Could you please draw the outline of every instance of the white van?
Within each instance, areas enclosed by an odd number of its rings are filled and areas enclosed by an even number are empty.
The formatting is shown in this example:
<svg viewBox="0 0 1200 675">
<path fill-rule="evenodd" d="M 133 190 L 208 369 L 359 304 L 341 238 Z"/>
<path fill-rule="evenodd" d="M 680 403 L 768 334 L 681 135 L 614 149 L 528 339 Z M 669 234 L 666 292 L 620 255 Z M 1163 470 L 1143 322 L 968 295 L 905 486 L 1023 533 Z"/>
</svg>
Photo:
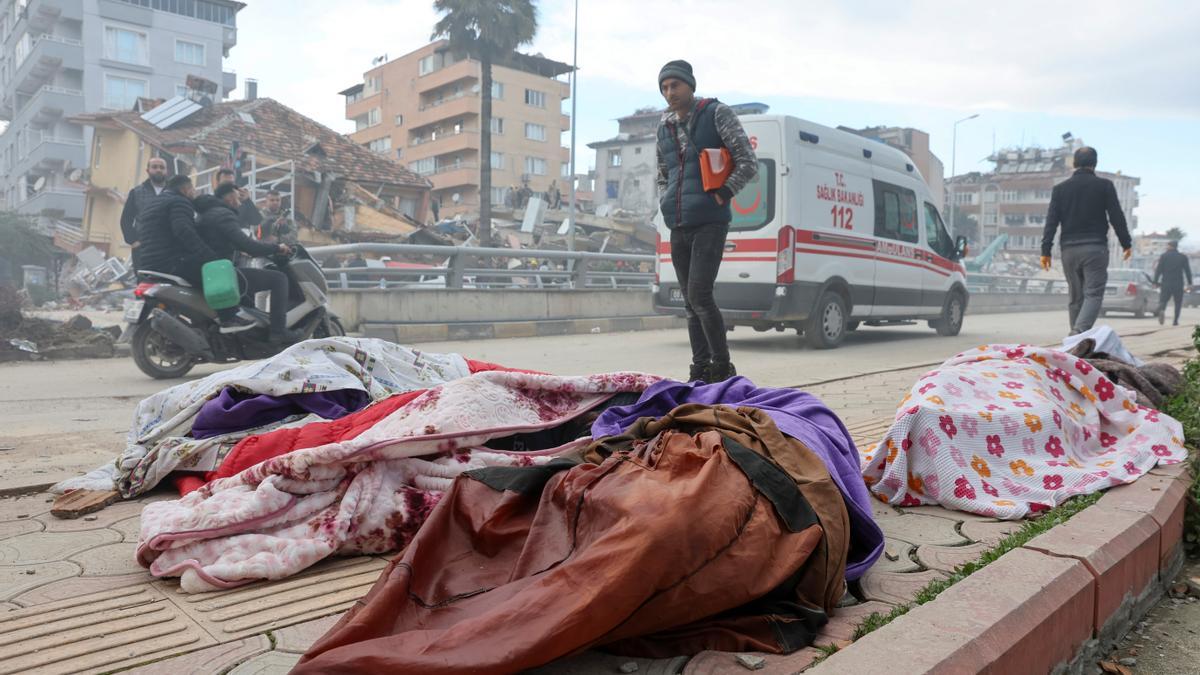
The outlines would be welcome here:
<svg viewBox="0 0 1200 675">
<path fill-rule="evenodd" d="M 733 217 L 714 294 L 728 326 L 749 326 L 759 330 L 794 328 L 815 348 L 836 348 L 847 332 L 860 326 L 924 320 L 941 335 L 951 336 L 959 333 L 969 298 L 962 259 L 966 253 L 966 240 L 950 238 L 926 183 L 907 155 L 882 143 L 792 117 L 776 115 L 748 115 L 741 118 L 759 160 L 759 174 L 732 200 Z M 670 234 L 658 215 L 655 309 L 661 313 L 683 315 L 683 300 L 671 260 Z"/>
</svg>

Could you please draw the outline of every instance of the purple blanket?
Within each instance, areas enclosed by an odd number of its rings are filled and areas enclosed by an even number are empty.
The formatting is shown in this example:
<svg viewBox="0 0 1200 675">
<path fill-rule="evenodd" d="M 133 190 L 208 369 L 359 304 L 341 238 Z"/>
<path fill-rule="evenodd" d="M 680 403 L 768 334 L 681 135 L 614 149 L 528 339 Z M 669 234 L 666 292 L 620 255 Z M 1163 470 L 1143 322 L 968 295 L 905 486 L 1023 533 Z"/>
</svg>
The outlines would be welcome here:
<svg viewBox="0 0 1200 675">
<path fill-rule="evenodd" d="M 276 396 L 243 392 L 231 387 L 225 387 L 218 396 L 206 402 L 196 415 L 192 428 L 192 438 L 203 439 L 254 428 L 282 420 L 292 415 L 312 413 L 326 419 L 337 419 L 366 406 L 370 401 L 369 393 L 361 390 L 350 389 L 282 395 Z"/>
<path fill-rule="evenodd" d="M 801 441 L 823 460 L 845 499 L 851 526 L 851 534 L 846 579 L 853 580 L 861 577 L 884 551 L 883 532 L 873 519 L 869 493 L 862 479 L 858 452 L 847 430 L 838 417 L 815 396 L 793 389 L 757 388 L 748 378 L 736 377 L 724 382 L 700 386 L 667 380 L 657 383 L 643 393 L 637 404 L 606 410 L 592 426 L 593 437 L 618 435 L 640 417 L 659 417 L 686 403 L 756 407 L 767 413 L 782 432 Z"/>
</svg>

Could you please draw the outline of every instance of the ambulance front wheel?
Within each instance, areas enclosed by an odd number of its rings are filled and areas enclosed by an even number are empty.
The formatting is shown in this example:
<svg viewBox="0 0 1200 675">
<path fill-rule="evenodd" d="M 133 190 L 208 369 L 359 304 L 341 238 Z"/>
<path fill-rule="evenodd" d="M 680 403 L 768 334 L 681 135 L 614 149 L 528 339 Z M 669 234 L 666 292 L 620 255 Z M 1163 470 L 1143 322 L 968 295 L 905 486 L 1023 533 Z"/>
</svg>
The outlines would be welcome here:
<svg viewBox="0 0 1200 675">
<path fill-rule="evenodd" d="M 948 337 L 957 336 L 960 332 L 963 324 L 965 309 L 965 300 L 960 292 L 951 292 L 944 305 L 941 318 L 930 322 L 930 326 L 936 330 L 939 335 Z"/>
<path fill-rule="evenodd" d="M 821 295 L 814 312 L 809 318 L 804 329 L 805 339 L 808 345 L 815 349 L 828 349 L 835 348 L 841 344 L 847 331 L 847 322 L 848 314 L 845 301 L 840 295 L 832 291 L 826 291 Z"/>
</svg>

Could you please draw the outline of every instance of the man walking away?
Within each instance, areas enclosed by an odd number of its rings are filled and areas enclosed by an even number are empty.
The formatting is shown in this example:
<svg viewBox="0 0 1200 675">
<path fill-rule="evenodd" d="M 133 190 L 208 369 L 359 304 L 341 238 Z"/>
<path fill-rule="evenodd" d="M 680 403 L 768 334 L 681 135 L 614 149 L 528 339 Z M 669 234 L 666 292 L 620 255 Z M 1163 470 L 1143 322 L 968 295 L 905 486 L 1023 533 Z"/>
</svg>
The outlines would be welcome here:
<svg viewBox="0 0 1200 675">
<path fill-rule="evenodd" d="M 689 378 L 693 381 L 719 382 L 736 375 L 727 346 L 725 323 L 712 294 L 732 216 L 730 206 L 733 196 L 757 174 L 757 159 L 739 119 L 728 106 L 714 99 L 695 99 L 696 82 L 691 65 L 687 61 L 677 60 L 666 64 L 659 73 L 660 92 L 669 106 L 657 130 L 657 183 L 661 209 L 666 226 L 671 230 L 671 256 L 685 302 L 692 359 Z M 733 169 L 722 186 L 712 191 L 704 191 L 701 172 L 700 151 L 726 148 L 732 156 Z"/>
<path fill-rule="evenodd" d="M 137 233 L 137 219 L 142 209 L 165 189 L 167 178 L 167 168 L 165 160 L 161 158 L 152 158 L 147 162 L 146 171 L 148 176 L 147 180 L 131 189 L 126 199 L 120 219 L 120 225 L 124 241 L 132 247 L 132 262 L 135 270 L 139 267 L 140 253 L 138 249 L 140 245 Z"/>
<path fill-rule="evenodd" d="M 1169 300 L 1174 299 L 1174 318 L 1173 325 L 1178 326 L 1182 307 L 1186 281 L 1186 287 L 1192 286 L 1193 280 L 1188 257 L 1178 251 L 1178 240 L 1171 240 L 1168 245 L 1168 249 L 1157 262 L 1154 278 L 1155 287 L 1160 287 L 1160 301 L 1156 315 L 1160 324 L 1165 323 L 1165 311 Z"/>
<path fill-rule="evenodd" d="M 1110 223 L 1124 252 L 1124 260 L 1130 259 L 1132 243 L 1114 185 L 1110 180 L 1094 175 L 1098 157 L 1096 150 L 1090 147 L 1080 147 L 1074 154 L 1075 173 L 1053 188 L 1042 239 L 1041 264 L 1044 270 L 1050 270 L 1051 253 L 1056 231 L 1061 224 L 1060 245 L 1064 271 L 1069 286 L 1069 306 L 1070 334 L 1074 335 L 1091 329 L 1101 310 L 1107 279 L 1108 253 L 1108 230 Z"/>
</svg>

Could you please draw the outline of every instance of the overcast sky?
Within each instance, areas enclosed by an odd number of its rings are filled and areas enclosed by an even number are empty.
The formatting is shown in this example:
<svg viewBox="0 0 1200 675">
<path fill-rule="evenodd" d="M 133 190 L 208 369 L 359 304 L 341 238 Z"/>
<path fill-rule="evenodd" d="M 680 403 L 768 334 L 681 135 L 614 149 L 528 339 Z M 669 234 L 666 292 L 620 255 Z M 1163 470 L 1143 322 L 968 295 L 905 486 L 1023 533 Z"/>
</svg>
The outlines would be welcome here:
<svg viewBox="0 0 1200 675">
<path fill-rule="evenodd" d="M 731 102 L 762 101 L 775 112 L 796 115 L 825 125 L 907 125 L 925 130 L 950 174 L 952 122 L 977 112 L 980 118 L 959 125 L 957 163 L 959 173 L 990 168 L 985 159 L 994 148 L 1025 144 L 1056 145 L 1067 131 L 1099 149 L 1101 168 L 1141 177 L 1140 231 L 1151 232 L 1178 226 L 1189 232 L 1192 247 L 1200 247 L 1200 164 L 1200 2 L 1174 0 L 1065 2 L 1014 0 L 1002 3 L 876 0 L 739 0 L 580 0 L 578 126 L 579 170 L 595 163 L 586 143 L 616 135 L 615 119 L 641 106 L 661 104 L 654 79 L 664 61 L 682 57 L 694 64 L 699 93 Z M 398 57 L 426 43 L 437 18 L 430 0 L 251 0 L 238 17 L 239 41 L 227 63 L 241 78 L 258 78 L 260 95 L 273 97 L 340 131 L 351 131 L 338 91 L 358 82 L 376 56 Z M 573 0 L 540 0 L 538 38 L 525 51 L 571 62 Z"/>
</svg>

